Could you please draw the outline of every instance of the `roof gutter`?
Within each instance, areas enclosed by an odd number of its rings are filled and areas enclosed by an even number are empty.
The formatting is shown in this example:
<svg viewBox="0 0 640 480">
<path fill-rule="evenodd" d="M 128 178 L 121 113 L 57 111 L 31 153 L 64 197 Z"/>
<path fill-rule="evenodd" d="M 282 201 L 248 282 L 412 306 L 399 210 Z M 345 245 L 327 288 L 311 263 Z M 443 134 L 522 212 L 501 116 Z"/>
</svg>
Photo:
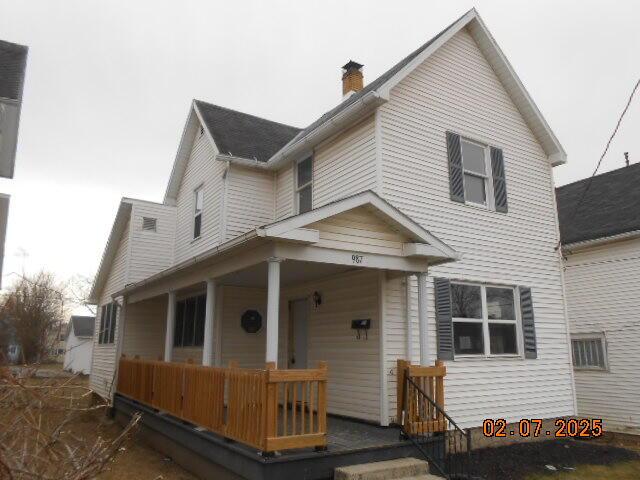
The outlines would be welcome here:
<svg viewBox="0 0 640 480">
<path fill-rule="evenodd" d="M 635 230 L 615 235 L 588 240 L 570 243 L 563 246 L 563 252 L 569 254 L 574 253 L 575 250 L 581 250 L 593 247 L 615 242 L 640 238 L 640 230 Z"/>
<path fill-rule="evenodd" d="M 373 90 L 334 116 L 329 118 L 314 129 L 301 138 L 292 140 L 270 158 L 266 164 L 266 168 L 273 169 L 277 169 L 282 166 L 286 162 L 306 153 L 310 149 L 321 141 L 336 133 L 348 125 L 352 123 L 388 100 L 377 91 Z"/>
<path fill-rule="evenodd" d="M 246 233 L 207 251 L 203 254 L 197 255 L 174 266 L 164 270 L 143 280 L 126 286 L 122 289 L 113 293 L 110 297 L 114 298 L 128 295 L 150 284 L 166 278 L 184 269 L 194 265 L 211 259 L 219 255 L 248 242 L 249 241 L 260 236 L 257 228 Z"/>
</svg>

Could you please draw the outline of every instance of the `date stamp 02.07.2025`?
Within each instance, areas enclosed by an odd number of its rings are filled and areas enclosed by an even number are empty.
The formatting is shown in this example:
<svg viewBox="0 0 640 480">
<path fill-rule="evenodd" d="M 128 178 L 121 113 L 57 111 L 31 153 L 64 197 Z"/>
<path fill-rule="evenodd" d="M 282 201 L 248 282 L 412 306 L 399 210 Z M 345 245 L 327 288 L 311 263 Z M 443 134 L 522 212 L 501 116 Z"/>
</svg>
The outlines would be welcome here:
<svg viewBox="0 0 640 480">
<path fill-rule="evenodd" d="M 544 428 L 543 419 L 522 419 L 518 422 L 509 424 L 506 420 L 502 418 L 496 419 L 485 419 L 483 422 L 483 435 L 486 437 L 511 437 L 515 436 L 528 437 L 580 438 L 594 438 L 602 436 L 604 432 L 602 424 L 602 419 L 594 418 L 557 418 L 554 423 L 556 428 Z"/>
</svg>

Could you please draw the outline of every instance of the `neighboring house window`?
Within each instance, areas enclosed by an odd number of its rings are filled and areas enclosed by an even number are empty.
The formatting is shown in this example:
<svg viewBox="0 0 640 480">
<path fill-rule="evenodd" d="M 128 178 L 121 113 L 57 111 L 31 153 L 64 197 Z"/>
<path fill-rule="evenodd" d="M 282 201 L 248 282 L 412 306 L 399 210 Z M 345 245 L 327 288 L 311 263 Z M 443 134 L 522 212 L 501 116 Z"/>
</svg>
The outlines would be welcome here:
<svg viewBox="0 0 640 480">
<path fill-rule="evenodd" d="M 148 217 L 143 217 L 142 220 L 142 230 L 147 231 L 151 231 L 155 232 L 157 228 L 157 220 L 156 218 Z"/>
<path fill-rule="evenodd" d="M 195 297 L 187 298 L 176 303 L 176 313 L 174 335 L 174 347 L 202 346 L 204 342 L 204 329 L 206 301 L 206 295 L 202 295 Z"/>
<path fill-rule="evenodd" d="M 98 333 L 98 344 L 109 344 L 114 343 L 116 322 L 118 305 L 114 302 L 101 306 L 100 325 L 100 329 Z"/>
<path fill-rule="evenodd" d="M 503 287 L 461 283 L 451 283 L 451 300 L 454 341 L 454 351 L 456 355 L 518 355 L 518 331 L 517 310 L 515 304 L 515 289 L 511 287 Z"/>
<path fill-rule="evenodd" d="M 571 341 L 572 342 L 573 364 L 576 369 L 607 370 L 607 355 L 605 342 L 605 338 L 603 334 L 585 334 L 577 336 L 574 335 Z"/>
<path fill-rule="evenodd" d="M 308 157 L 297 164 L 296 183 L 296 199 L 297 209 L 299 214 L 307 212 L 312 209 L 312 197 L 313 175 L 313 162 L 312 157 Z"/>
<path fill-rule="evenodd" d="M 204 199 L 204 194 L 203 187 L 201 186 L 194 191 L 194 221 L 193 238 L 195 239 L 199 238 L 201 234 L 202 222 L 202 214 Z"/>
<path fill-rule="evenodd" d="M 61 355 L 65 353 L 65 350 L 63 348 L 59 348 L 57 351 L 57 355 Z"/>
</svg>

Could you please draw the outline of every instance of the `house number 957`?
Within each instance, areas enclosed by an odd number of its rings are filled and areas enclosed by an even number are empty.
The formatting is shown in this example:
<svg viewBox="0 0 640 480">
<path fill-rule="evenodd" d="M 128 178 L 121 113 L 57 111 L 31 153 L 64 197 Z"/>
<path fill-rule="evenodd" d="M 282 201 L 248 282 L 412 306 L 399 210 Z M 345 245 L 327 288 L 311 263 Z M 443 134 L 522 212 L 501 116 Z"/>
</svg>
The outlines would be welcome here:
<svg viewBox="0 0 640 480">
<path fill-rule="evenodd" d="M 363 255 L 352 254 L 352 263 L 355 264 L 359 264 L 363 263 Z"/>
</svg>

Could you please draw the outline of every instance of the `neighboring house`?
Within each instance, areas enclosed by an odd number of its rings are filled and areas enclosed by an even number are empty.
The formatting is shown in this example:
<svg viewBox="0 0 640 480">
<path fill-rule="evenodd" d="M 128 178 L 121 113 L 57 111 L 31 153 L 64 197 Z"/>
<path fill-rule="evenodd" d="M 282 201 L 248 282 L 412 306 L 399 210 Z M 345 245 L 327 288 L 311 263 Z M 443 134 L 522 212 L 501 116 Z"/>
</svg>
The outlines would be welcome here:
<svg viewBox="0 0 640 480">
<path fill-rule="evenodd" d="M 407 359 L 427 367 L 439 359 L 446 364 L 444 408 L 463 427 L 477 427 L 486 418 L 548 418 L 575 414 L 571 364 L 552 169 L 566 161 L 565 152 L 475 10 L 469 12 L 365 87 L 360 64 L 349 62 L 343 69 L 343 101 L 302 130 L 200 101 L 192 103 L 163 202 L 122 199 L 90 296 L 98 309 L 90 386 L 103 396 L 112 395 L 119 356 L 223 366 L 236 360 L 241 368 L 310 369 L 320 361 L 328 362 L 328 413 L 385 426 L 402 420 L 396 415 L 398 359 Z M 125 408 L 118 396 L 115 409 Z"/>
<path fill-rule="evenodd" d="M 62 364 L 65 358 L 67 334 L 69 326 L 68 323 L 61 323 L 54 327 L 50 333 L 47 345 L 49 350 L 47 360 Z"/>
<path fill-rule="evenodd" d="M 0 177 L 13 178 L 18 136 L 18 128 L 21 109 L 28 47 L 0 40 Z M 9 195 L 0 192 L 0 283 L 1 280 L 9 205 Z"/>
<path fill-rule="evenodd" d="M 640 163 L 557 188 L 557 199 L 566 269 L 565 274 L 566 294 L 572 344 L 578 412 L 582 416 L 603 418 L 605 429 L 640 434 L 640 377 L 637 370 L 640 359 L 640 243 Z"/>
<path fill-rule="evenodd" d="M 64 369 L 76 373 L 89 374 L 91 370 L 91 359 L 93 347 L 93 335 L 94 331 L 95 317 L 87 316 L 71 316 L 69 323 L 68 332 L 66 339 L 64 359 Z"/>
<path fill-rule="evenodd" d="M 0 365 L 4 362 L 12 363 L 16 363 L 20 362 L 21 358 L 20 354 L 21 350 L 20 346 L 16 338 L 14 329 L 5 318 L 0 318 Z"/>
</svg>

